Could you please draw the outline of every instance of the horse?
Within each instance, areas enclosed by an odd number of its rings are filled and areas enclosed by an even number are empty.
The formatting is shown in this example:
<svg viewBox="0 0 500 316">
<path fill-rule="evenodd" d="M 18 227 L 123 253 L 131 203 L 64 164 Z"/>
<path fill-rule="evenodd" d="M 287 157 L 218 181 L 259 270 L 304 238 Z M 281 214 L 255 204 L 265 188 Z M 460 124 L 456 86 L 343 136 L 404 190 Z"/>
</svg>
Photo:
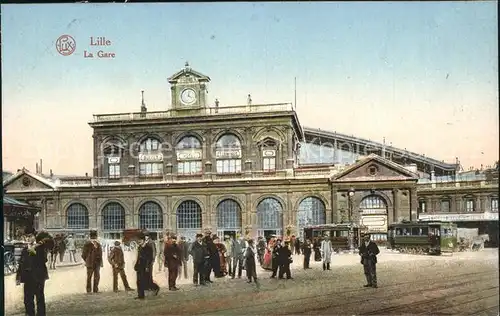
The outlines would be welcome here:
<svg viewBox="0 0 500 316">
<path fill-rule="evenodd" d="M 472 251 L 478 251 L 484 249 L 484 246 L 485 242 L 489 242 L 489 235 L 487 234 L 481 234 L 483 235 L 479 235 L 473 238 L 471 248 Z"/>
</svg>

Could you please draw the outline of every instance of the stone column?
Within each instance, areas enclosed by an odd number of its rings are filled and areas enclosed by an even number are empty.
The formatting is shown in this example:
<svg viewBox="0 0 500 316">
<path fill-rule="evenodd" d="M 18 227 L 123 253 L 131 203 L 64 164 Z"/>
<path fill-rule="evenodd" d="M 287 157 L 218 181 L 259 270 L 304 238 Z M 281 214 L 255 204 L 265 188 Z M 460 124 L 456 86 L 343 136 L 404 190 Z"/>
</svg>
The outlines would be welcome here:
<svg viewBox="0 0 500 316">
<path fill-rule="evenodd" d="M 98 158 L 100 154 L 99 151 L 99 142 L 98 137 L 94 134 L 93 136 L 92 134 L 93 140 L 93 159 L 94 163 L 93 168 L 93 176 L 95 177 L 99 177 L 99 158 Z"/>
<path fill-rule="evenodd" d="M 456 195 L 452 195 L 450 201 L 450 213 L 457 213 L 458 207 L 457 202 Z"/>
<path fill-rule="evenodd" d="M 410 191 L 410 221 L 416 221 L 417 219 L 417 205 L 418 203 L 417 192 L 416 188 L 411 188 Z"/>
<path fill-rule="evenodd" d="M 397 222 L 397 220 L 400 215 L 400 195 L 401 193 L 399 189 L 396 188 L 392 190 L 393 198 L 393 207 L 392 214 L 388 213 L 388 224 L 393 224 L 391 223 Z M 418 208 L 418 201 L 416 201 L 417 205 Z"/>
<path fill-rule="evenodd" d="M 339 209 L 337 203 L 337 193 L 338 195 L 337 187 L 336 187 L 332 185 L 331 192 L 331 219 L 330 223 L 338 223 L 340 222 L 340 218 Z"/>
<path fill-rule="evenodd" d="M 424 198 L 425 202 L 425 209 L 426 213 L 433 212 L 432 204 L 431 199 L 429 196 L 425 196 Z"/>
</svg>

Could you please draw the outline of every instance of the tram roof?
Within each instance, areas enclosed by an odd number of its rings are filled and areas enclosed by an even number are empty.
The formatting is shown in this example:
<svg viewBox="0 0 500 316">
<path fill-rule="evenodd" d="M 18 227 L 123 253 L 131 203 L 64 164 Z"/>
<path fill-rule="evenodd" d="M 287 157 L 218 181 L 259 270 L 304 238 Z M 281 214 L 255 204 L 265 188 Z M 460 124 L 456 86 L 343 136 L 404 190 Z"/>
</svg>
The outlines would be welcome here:
<svg viewBox="0 0 500 316">
<path fill-rule="evenodd" d="M 312 225 L 308 225 L 303 228 L 305 229 L 320 229 L 339 228 L 358 228 L 365 227 L 354 223 L 339 223 L 337 224 L 326 224 Z"/>
<path fill-rule="evenodd" d="M 449 224 L 453 224 L 453 222 L 445 221 L 416 221 L 412 222 L 408 222 L 394 223 L 388 226 L 421 226 L 438 225 Z"/>
</svg>

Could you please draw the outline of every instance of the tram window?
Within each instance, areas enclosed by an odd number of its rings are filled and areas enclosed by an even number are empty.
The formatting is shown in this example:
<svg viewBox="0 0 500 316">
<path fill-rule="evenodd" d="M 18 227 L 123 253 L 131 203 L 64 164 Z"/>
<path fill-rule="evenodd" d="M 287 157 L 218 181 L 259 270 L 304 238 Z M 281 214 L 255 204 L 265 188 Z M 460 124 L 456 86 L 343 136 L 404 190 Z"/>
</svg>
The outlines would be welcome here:
<svg viewBox="0 0 500 316">
<path fill-rule="evenodd" d="M 403 229 L 403 235 L 408 236 L 410 235 L 410 231 L 408 229 L 404 228 Z"/>
<path fill-rule="evenodd" d="M 400 236 L 403 235 L 402 229 L 400 228 L 396 228 L 395 232 L 396 230 L 396 236 Z"/>
<path fill-rule="evenodd" d="M 445 236 L 452 236 L 452 230 L 447 228 L 444 228 L 443 231 L 442 235 Z"/>
<path fill-rule="evenodd" d="M 425 236 L 428 235 L 428 227 L 423 227 L 421 228 L 420 229 L 420 234 L 421 236 Z"/>
<path fill-rule="evenodd" d="M 419 234 L 419 228 L 417 227 L 412 227 L 411 230 L 411 235 L 416 236 L 420 235 Z"/>
<path fill-rule="evenodd" d="M 339 231 L 340 235 L 340 237 L 348 237 L 349 233 L 348 231 Z"/>
</svg>

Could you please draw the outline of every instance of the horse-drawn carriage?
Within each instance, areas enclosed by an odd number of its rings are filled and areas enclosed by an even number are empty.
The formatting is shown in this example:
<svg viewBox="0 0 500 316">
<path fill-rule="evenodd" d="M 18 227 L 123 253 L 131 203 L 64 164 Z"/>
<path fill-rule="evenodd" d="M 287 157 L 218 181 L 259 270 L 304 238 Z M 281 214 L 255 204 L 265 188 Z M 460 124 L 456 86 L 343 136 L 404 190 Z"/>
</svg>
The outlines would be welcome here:
<svg viewBox="0 0 500 316">
<path fill-rule="evenodd" d="M 422 254 L 434 254 L 439 255 L 443 253 L 453 253 L 457 248 L 457 225 L 449 222 L 442 222 L 438 221 L 428 222 L 414 222 L 404 221 L 404 222 L 390 225 L 388 229 L 389 244 L 391 249 L 397 250 L 401 253 Z"/>
<path fill-rule="evenodd" d="M 361 239 L 361 235 L 367 231 L 367 227 L 356 224 L 349 223 L 345 224 L 327 224 L 306 226 L 304 229 L 304 237 L 312 241 L 314 238 L 323 238 L 326 236 L 330 238 L 334 251 L 337 252 L 356 249 L 359 247 L 359 242 Z"/>
</svg>

